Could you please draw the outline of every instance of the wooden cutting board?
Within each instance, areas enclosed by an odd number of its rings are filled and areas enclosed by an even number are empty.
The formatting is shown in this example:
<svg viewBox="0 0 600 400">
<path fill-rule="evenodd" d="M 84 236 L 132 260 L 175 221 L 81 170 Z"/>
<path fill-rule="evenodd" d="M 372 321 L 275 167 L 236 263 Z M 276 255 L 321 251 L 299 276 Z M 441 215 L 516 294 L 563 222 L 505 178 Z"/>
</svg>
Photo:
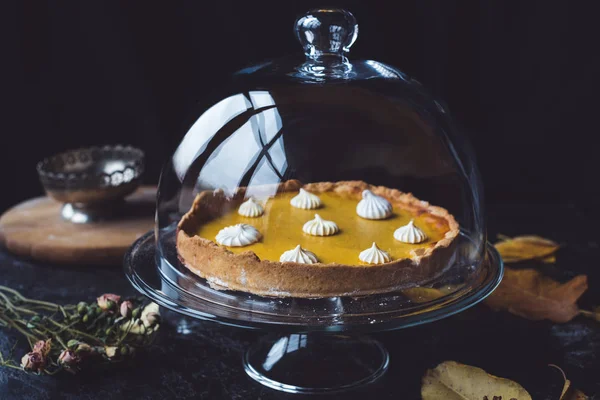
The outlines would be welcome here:
<svg viewBox="0 0 600 400">
<path fill-rule="evenodd" d="M 156 188 L 152 186 L 143 186 L 126 199 L 126 216 L 115 220 L 83 224 L 77 224 L 64 220 L 60 214 L 62 204 L 48 197 L 41 197 L 28 200 L 10 209 L 0 217 L 0 244 L 14 254 L 41 261 L 60 264 L 93 265 L 108 265 L 121 266 L 124 254 L 135 240 L 154 227 L 154 219 Z"/>
</svg>

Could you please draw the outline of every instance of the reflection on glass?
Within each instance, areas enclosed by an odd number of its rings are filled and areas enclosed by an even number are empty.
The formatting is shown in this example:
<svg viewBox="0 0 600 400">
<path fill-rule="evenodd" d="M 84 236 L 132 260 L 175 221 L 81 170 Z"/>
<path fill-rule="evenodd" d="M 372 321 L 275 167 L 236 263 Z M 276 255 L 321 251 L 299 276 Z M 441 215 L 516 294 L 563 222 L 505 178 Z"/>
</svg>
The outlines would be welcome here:
<svg viewBox="0 0 600 400">
<path fill-rule="evenodd" d="M 196 146 L 201 143 L 202 151 L 210 151 L 206 143 L 222 128 L 236 128 L 227 126 L 228 122 L 234 117 L 249 109 L 258 111 L 255 115 L 249 115 L 248 120 L 231 134 L 210 153 L 197 178 L 197 190 L 214 189 L 218 188 L 223 189 L 226 194 L 232 195 L 238 186 L 246 186 L 271 184 L 280 182 L 287 166 L 283 144 L 283 138 L 278 135 L 282 126 L 282 121 L 273 98 L 267 91 L 254 91 L 249 93 L 249 99 L 242 95 L 233 96 L 228 99 L 240 99 L 236 96 L 243 96 L 244 102 L 237 100 L 229 102 L 227 108 L 222 105 L 218 108 L 213 107 L 202 116 L 216 113 L 216 120 L 206 120 L 206 131 L 201 131 L 202 125 L 199 121 L 194 125 L 199 128 L 194 132 L 214 132 L 210 136 L 205 133 L 196 133 L 191 140 L 186 136 L 187 141 L 197 140 Z M 192 155 L 180 147 L 180 151 L 176 155 L 181 165 L 195 161 L 184 158 Z M 194 160 L 202 153 L 194 154 Z M 227 119 L 227 115 L 233 116 Z"/>
<path fill-rule="evenodd" d="M 260 162 L 251 179 L 246 192 L 246 197 L 252 196 L 258 199 L 265 199 L 274 196 L 276 193 L 276 186 L 264 186 L 282 181 L 281 180 L 279 175 L 275 171 L 271 163 L 264 156 L 260 161 Z"/>
<path fill-rule="evenodd" d="M 257 109 L 264 107 L 271 106 L 275 105 L 275 101 L 268 91 L 253 91 L 249 93 L 249 94 L 253 107 Z"/>
<path fill-rule="evenodd" d="M 175 171 L 181 182 L 182 181 L 186 171 L 195 159 L 206 149 L 206 145 L 225 124 L 252 107 L 251 102 L 242 94 L 239 94 L 226 98 L 213 106 L 200 116 L 187 133 L 178 147 L 172 159 Z"/>
<path fill-rule="evenodd" d="M 285 354 L 293 353 L 294 352 L 307 347 L 307 334 L 292 334 L 288 336 L 280 338 L 271 348 L 262 366 L 266 371 L 270 371 L 274 365 L 282 359 Z"/>
<path fill-rule="evenodd" d="M 379 74 L 382 78 L 400 79 L 405 80 L 405 78 L 402 73 L 383 64 L 372 60 L 367 60 L 365 63 Z"/>
<path fill-rule="evenodd" d="M 280 176 L 284 176 L 286 172 L 288 166 L 284 148 L 283 136 L 281 136 L 274 144 L 269 150 L 270 159 L 274 168 L 278 172 Z"/>
<path fill-rule="evenodd" d="M 288 341 L 288 337 L 282 337 L 276 342 L 270 350 L 264 363 L 263 362 L 263 367 L 266 371 L 270 371 L 273 366 L 281 359 L 286 352 L 286 349 Z"/>
<path fill-rule="evenodd" d="M 250 120 L 240 128 L 216 149 L 210 156 L 201 171 L 198 180 L 206 188 L 222 188 L 227 195 L 232 195 L 238 185 L 240 177 L 244 176 L 251 165 L 256 161 L 261 149 L 255 137 Z"/>
<path fill-rule="evenodd" d="M 182 182 L 186 172 L 194 162 L 204 155 L 206 160 L 200 171 L 194 189 L 199 190 L 222 188 L 229 195 L 233 194 L 238 186 L 243 185 L 273 184 L 281 181 L 288 165 L 286 159 L 283 140 L 280 131 L 282 127 L 282 119 L 271 94 L 266 91 L 250 91 L 248 95 L 240 94 L 229 97 L 214 105 L 199 118 L 182 141 L 173 158 L 174 171 Z M 242 125 L 236 129 L 233 119 L 240 116 Z M 227 136 L 218 141 L 215 135 L 224 132 Z M 217 147 L 213 149 L 211 145 L 213 141 L 219 142 Z M 233 129 L 232 134 L 227 134 L 227 129 Z M 242 115 L 249 111 L 247 118 Z"/>
</svg>

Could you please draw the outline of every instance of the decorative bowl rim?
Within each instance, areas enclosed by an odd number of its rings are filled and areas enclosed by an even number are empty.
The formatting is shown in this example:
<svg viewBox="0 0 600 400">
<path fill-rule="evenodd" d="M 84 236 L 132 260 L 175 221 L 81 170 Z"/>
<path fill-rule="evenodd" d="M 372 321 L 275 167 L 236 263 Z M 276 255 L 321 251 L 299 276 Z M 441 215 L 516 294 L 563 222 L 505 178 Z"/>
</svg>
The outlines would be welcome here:
<svg viewBox="0 0 600 400">
<path fill-rule="evenodd" d="M 134 146 L 118 144 L 116 145 L 107 145 L 83 147 L 68 150 L 57 153 L 45 158 L 37 163 L 36 169 L 44 187 L 47 183 L 52 184 L 69 184 L 63 189 L 76 189 L 78 184 L 90 184 L 95 187 L 99 188 L 106 187 L 116 187 L 129 184 L 139 179 L 142 175 L 144 171 L 144 161 L 145 155 L 144 151 Z M 75 156 L 82 153 L 89 154 L 93 152 L 98 152 L 101 156 L 113 152 L 121 152 L 128 153 L 128 157 L 124 158 L 124 167 L 110 173 L 83 171 L 57 172 L 57 168 L 49 169 L 52 164 L 71 155 Z M 130 169 L 131 174 L 129 179 L 116 180 L 111 178 L 119 174 L 123 175 Z M 55 190 L 59 188 L 46 188 L 46 189 Z"/>
</svg>

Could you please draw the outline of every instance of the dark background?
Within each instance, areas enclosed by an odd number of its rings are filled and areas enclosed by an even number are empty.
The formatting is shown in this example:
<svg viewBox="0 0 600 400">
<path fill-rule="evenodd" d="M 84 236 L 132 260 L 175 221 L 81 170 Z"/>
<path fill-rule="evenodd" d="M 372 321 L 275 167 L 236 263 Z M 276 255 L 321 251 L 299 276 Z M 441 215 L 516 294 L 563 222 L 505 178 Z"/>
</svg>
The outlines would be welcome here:
<svg viewBox="0 0 600 400">
<path fill-rule="evenodd" d="M 598 220 L 599 210 L 593 207 L 600 199 L 596 144 L 600 81 L 600 25 L 593 1 L 457 1 L 409 0 L 405 1 L 330 1 L 328 5 L 348 7 L 357 17 L 361 33 L 349 57 L 375 59 L 397 66 L 443 98 L 475 147 L 487 193 L 490 235 L 535 233 L 569 244 L 560 252 L 557 267 L 543 266 L 545 272 L 563 281 L 579 273 L 589 274 L 590 288 L 579 304 L 584 310 L 598 305 L 598 229 L 588 221 Z M 147 152 L 148 182 L 156 182 L 161 167 L 189 126 L 197 104 L 238 68 L 272 57 L 301 52 L 292 33 L 293 20 L 310 8 L 327 4 L 310 1 L 93 1 L 8 1 L 0 2 L 1 55 L 0 174 L 0 212 L 18 202 L 42 193 L 35 171 L 35 162 L 54 153 L 79 146 L 122 142 L 142 147 Z M 574 384 L 588 394 L 600 393 L 597 376 L 600 341 L 597 322 L 580 317 L 567 324 L 525 320 L 507 313 L 492 313 L 482 305 L 447 320 L 381 336 L 393 355 L 390 370 L 381 382 L 352 398 L 417 398 L 422 372 L 445 359 L 454 359 L 520 382 L 538 399 L 555 399 L 562 383 L 561 376 L 550 377 L 549 363 L 560 365 Z M 137 363 L 141 367 L 79 377 L 37 377 L 2 368 L 1 398 L 163 398 L 283 398 L 250 382 L 241 370 L 241 353 L 253 339 L 244 332 L 167 314 L 172 320 L 164 324 L 160 347 Z M 0 283 L 23 289 L 28 296 L 70 304 L 106 291 L 124 293 L 134 291 L 118 269 L 73 269 L 27 262 L 0 251 Z M 16 340 L 16 334 L 0 335 L 0 347 L 7 352 Z M 189 327 L 190 333 L 179 332 L 179 326 Z"/>
<path fill-rule="evenodd" d="M 18 1 L 3 3 L 6 34 L 2 62 L 8 69 L 3 78 L 4 111 L 1 119 L 0 174 L 4 189 L 0 198 L 0 210 L 41 192 L 34 166 L 41 158 L 66 149 L 93 144 L 124 143 L 142 147 L 148 155 L 148 182 L 156 182 L 161 167 L 189 126 L 196 105 L 210 91 L 222 85 L 233 71 L 254 62 L 301 51 L 292 33 L 293 19 L 323 2 L 303 1 L 168 1 L 164 2 L 130 1 Z M 592 1 L 434 1 L 413 0 L 392 2 L 372 1 L 329 2 L 329 5 L 348 7 L 357 17 L 361 31 L 350 58 L 369 58 L 395 65 L 427 86 L 432 93 L 444 99 L 474 145 L 485 184 L 488 202 L 572 203 L 593 202 L 600 197 L 596 147 L 600 58 L 597 43 L 600 31 Z"/>
</svg>

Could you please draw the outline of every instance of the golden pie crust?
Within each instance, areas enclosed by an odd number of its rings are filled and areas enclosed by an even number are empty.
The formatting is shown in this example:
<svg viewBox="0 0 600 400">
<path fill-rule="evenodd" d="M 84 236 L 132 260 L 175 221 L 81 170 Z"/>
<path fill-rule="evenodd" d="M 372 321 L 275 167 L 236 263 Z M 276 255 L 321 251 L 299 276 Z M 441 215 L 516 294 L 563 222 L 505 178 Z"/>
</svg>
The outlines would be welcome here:
<svg viewBox="0 0 600 400">
<path fill-rule="evenodd" d="M 361 181 L 320 182 L 303 185 L 298 181 L 291 180 L 273 187 L 264 186 L 265 193 L 275 193 L 298 191 L 301 187 L 314 194 L 330 192 L 358 201 L 362 198 L 362 192 L 366 189 L 389 200 L 395 209 L 417 215 L 427 214 L 431 218 L 446 226 L 447 230 L 441 239 L 410 251 L 410 257 L 392 260 L 388 263 L 376 265 L 350 265 L 331 263 L 308 264 L 262 260 L 250 249 L 240 253 L 234 253 L 210 240 L 197 235 L 198 227 L 205 222 L 236 209 L 244 201 L 246 189 L 240 187 L 233 196 L 228 197 L 221 191 L 205 191 L 197 195 L 190 210 L 182 218 L 178 225 L 176 242 L 179 259 L 191 272 L 205 279 L 215 288 L 242 291 L 264 296 L 314 298 L 340 296 L 357 296 L 389 292 L 422 284 L 437 277 L 452 263 L 456 239 L 459 233 L 459 225 L 451 214 L 446 210 L 415 198 L 412 194 L 380 186 L 374 186 Z"/>
</svg>

